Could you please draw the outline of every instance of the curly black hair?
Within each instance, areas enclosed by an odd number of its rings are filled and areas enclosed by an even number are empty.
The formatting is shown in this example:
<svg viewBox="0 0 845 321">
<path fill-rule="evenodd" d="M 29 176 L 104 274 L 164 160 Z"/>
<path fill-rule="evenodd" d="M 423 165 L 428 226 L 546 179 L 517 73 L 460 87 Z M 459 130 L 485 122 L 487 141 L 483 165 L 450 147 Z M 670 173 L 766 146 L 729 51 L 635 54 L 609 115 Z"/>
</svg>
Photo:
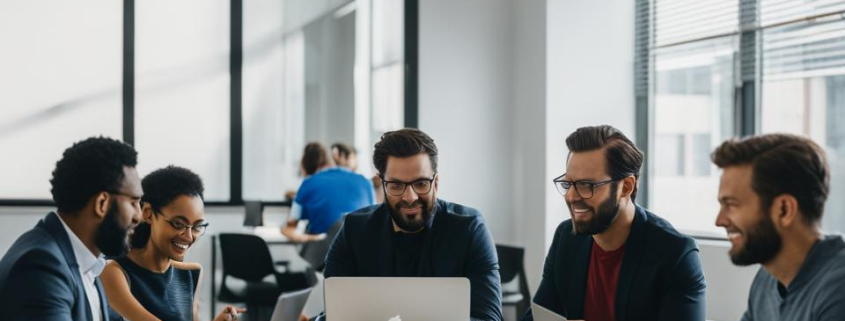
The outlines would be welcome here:
<svg viewBox="0 0 845 321">
<path fill-rule="evenodd" d="M 201 178 L 196 174 L 188 169 L 176 166 L 171 165 L 154 171 L 143 178 L 142 183 L 144 194 L 141 200 L 142 203 L 149 203 L 154 212 L 158 212 L 177 198 L 184 195 L 191 196 L 197 196 L 203 199 L 204 188 Z M 130 239 L 130 244 L 131 248 L 143 248 L 146 244 L 149 238 L 151 232 L 149 223 L 142 222 L 135 229 Z"/>
<path fill-rule="evenodd" d="M 78 142 L 64 151 L 62 158 L 57 162 L 50 181 L 52 187 L 51 192 L 58 211 L 65 213 L 74 213 L 85 207 L 92 197 L 104 191 L 116 192 L 120 188 L 124 178 L 124 167 L 137 167 L 137 152 L 132 146 L 117 140 L 101 136 L 89 138 Z"/>
</svg>

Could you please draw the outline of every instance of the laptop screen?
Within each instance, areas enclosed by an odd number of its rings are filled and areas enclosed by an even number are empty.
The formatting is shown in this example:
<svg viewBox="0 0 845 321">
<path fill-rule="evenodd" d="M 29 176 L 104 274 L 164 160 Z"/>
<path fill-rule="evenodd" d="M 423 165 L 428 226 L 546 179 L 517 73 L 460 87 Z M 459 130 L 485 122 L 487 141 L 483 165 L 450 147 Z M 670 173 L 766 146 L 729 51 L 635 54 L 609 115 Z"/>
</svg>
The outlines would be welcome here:
<svg viewBox="0 0 845 321">
<path fill-rule="evenodd" d="M 263 226 L 263 204 L 258 201 L 244 201 L 245 209 L 244 226 L 249 226 L 253 227 L 258 226 Z"/>
</svg>

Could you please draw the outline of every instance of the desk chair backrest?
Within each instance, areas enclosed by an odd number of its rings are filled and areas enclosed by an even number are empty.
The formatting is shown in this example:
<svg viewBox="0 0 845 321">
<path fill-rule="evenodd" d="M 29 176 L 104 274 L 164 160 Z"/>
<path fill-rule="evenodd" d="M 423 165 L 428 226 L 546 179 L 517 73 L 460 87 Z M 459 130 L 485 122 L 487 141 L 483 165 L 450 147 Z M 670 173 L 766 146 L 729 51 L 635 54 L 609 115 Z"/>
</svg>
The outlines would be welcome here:
<svg viewBox="0 0 845 321">
<path fill-rule="evenodd" d="M 502 283 L 507 283 L 512 281 L 523 269 L 524 250 L 522 249 L 523 248 L 497 244 L 496 247 L 500 268 L 499 270 Z"/>
<path fill-rule="evenodd" d="M 506 298 L 511 294 L 516 293 L 503 293 L 505 297 L 503 303 L 507 305 L 511 304 L 516 305 L 518 318 L 522 316 L 531 301 L 530 294 L 525 273 L 524 262 L 524 249 L 521 247 L 510 246 L 497 244 L 496 248 L 499 262 L 501 283 L 503 284 L 508 283 L 519 277 L 517 293 L 521 295 L 521 298 L 514 302 L 507 302 Z"/>
<path fill-rule="evenodd" d="M 244 204 L 245 212 L 243 225 L 250 227 L 263 226 L 263 203 L 259 201 L 245 201 Z"/>
<path fill-rule="evenodd" d="M 240 234 L 222 233 L 219 236 L 223 266 L 223 277 L 230 276 L 250 282 L 261 282 L 266 276 L 274 273 L 274 264 L 266 242 L 261 237 L 250 234 Z"/>
<path fill-rule="evenodd" d="M 332 243 L 342 227 L 344 219 L 342 216 L 333 224 L 327 232 L 326 238 L 324 240 L 313 242 L 308 242 L 304 244 L 300 252 L 300 256 L 313 267 L 312 268 L 317 271 L 323 271 L 325 264 L 325 258 Z"/>
</svg>

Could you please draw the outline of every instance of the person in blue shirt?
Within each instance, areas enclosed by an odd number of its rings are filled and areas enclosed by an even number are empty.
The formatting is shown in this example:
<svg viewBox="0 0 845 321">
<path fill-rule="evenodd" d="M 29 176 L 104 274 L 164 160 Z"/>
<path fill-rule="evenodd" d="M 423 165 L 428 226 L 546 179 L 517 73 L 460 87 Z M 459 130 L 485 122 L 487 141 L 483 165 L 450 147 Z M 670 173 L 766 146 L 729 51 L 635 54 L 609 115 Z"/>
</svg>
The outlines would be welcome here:
<svg viewBox="0 0 845 321">
<path fill-rule="evenodd" d="M 345 214 L 373 204 L 375 196 L 370 180 L 344 167 L 335 167 L 329 160 L 328 154 L 323 146 L 318 143 L 310 143 L 306 146 L 302 164 L 303 173 L 311 174 L 304 179 L 293 201 L 289 218 L 287 224 L 282 229 L 282 234 L 292 241 L 299 242 L 319 241 L 325 238 L 325 233 Z M 301 219 L 309 222 L 304 234 L 297 231 L 296 226 Z"/>
</svg>

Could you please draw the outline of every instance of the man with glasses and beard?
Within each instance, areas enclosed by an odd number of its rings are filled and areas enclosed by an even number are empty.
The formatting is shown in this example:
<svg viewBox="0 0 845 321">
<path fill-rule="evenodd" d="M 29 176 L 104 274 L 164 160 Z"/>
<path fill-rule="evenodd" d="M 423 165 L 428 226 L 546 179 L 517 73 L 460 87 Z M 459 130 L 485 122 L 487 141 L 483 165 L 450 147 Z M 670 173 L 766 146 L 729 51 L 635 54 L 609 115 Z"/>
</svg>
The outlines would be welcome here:
<svg viewBox="0 0 845 321">
<path fill-rule="evenodd" d="M 747 310 L 741 320 L 747 321 L 770 320 L 800 320 L 809 321 L 842 320 L 845 316 L 845 243 L 840 235 L 822 235 L 819 228 L 830 186 L 829 170 L 823 150 L 809 139 L 787 134 L 770 134 L 739 140 L 731 140 L 724 143 L 713 152 L 712 161 L 723 170 L 718 195 L 721 207 L 715 225 L 725 228 L 732 246 L 728 254 L 735 265 L 762 264 L 751 286 Z"/>
<path fill-rule="evenodd" d="M 136 167 L 137 153 L 130 145 L 109 138 L 97 137 L 81 141 L 68 148 L 57 163 L 51 179 L 53 199 L 57 207 L 57 212 L 47 214 L 34 228 L 20 236 L 0 261 L 0 301 L 4 305 L 0 312 L 0 320 L 64 320 L 91 321 L 108 320 L 108 308 L 98 276 L 105 265 L 104 256 L 119 256 L 127 250 L 127 234 L 141 219 L 140 203 L 142 189 Z"/>
<path fill-rule="evenodd" d="M 643 320 L 676 321 L 703 321 L 705 317 L 705 283 L 697 246 L 693 239 L 678 232 L 666 221 L 636 204 L 637 184 L 644 156 L 625 135 L 612 126 L 580 127 L 565 140 L 569 151 L 566 173 L 552 180 L 563 196 L 572 217 L 558 226 L 546 259 L 541 283 L 533 300 L 537 304 L 570 319 L 583 319 L 591 321 Z M 533 320 L 532 312 L 528 311 L 522 321 Z"/>
<path fill-rule="evenodd" d="M 373 162 L 382 181 L 385 203 L 364 208 L 346 216 L 343 227 L 335 239 L 326 258 L 325 278 L 340 276 L 380 277 L 467 277 L 471 286 L 471 299 L 470 315 L 472 320 L 502 320 L 500 279 L 498 271 L 498 261 L 492 237 L 479 212 L 471 208 L 437 199 L 439 176 L 437 172 L 437 147 L 428 135 L 416 129 L 404 129 L 384 134 L 374 148 Z"/>
</svg>

